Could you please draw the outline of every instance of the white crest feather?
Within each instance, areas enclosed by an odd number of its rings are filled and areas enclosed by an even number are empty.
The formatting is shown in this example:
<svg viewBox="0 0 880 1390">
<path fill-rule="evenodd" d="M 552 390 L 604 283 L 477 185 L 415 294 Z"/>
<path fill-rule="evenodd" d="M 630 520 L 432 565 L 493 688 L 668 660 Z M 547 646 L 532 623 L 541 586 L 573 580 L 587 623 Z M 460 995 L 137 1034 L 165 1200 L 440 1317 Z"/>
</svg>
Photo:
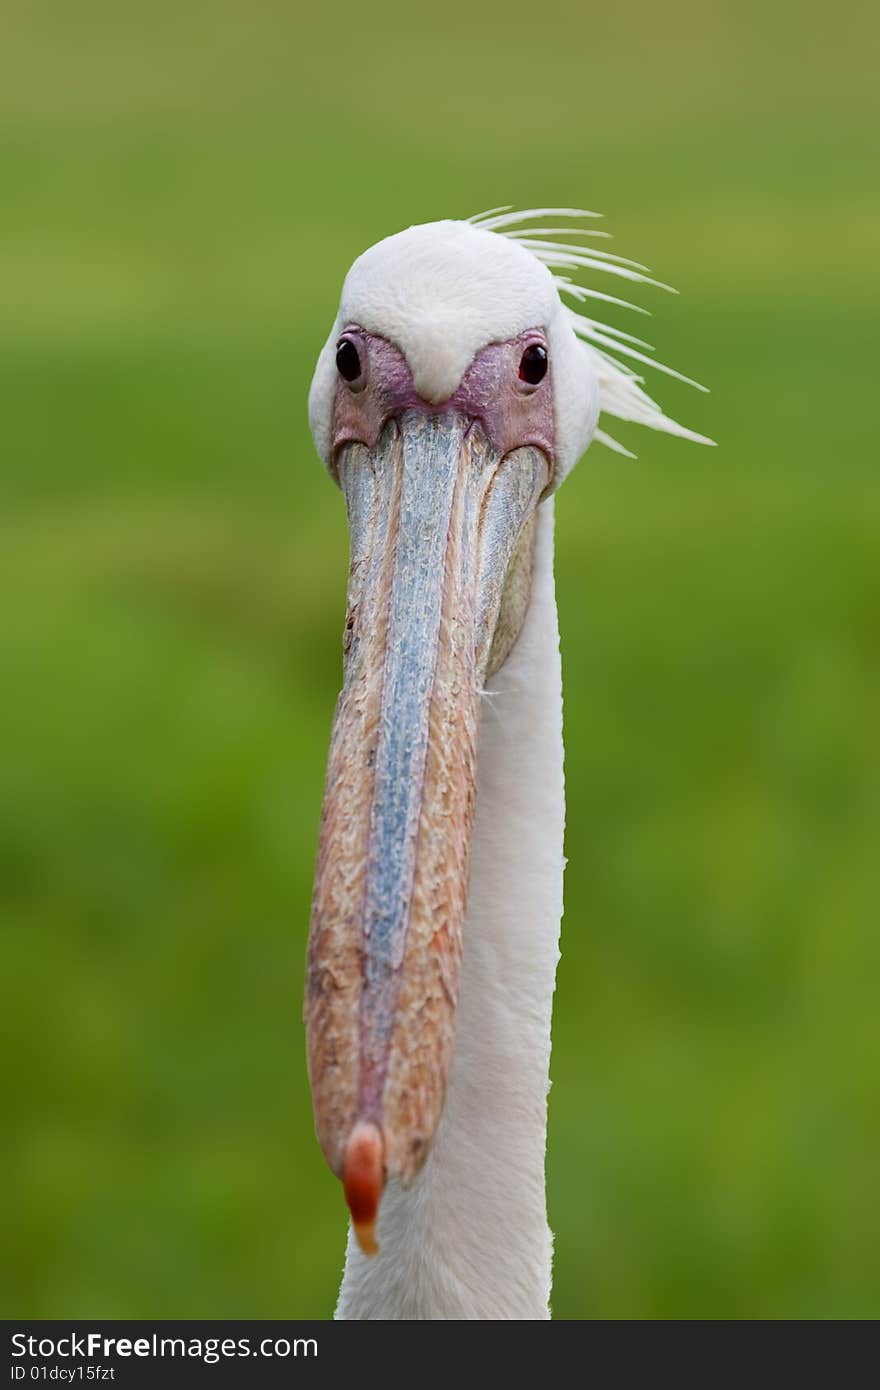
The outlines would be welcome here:
<svg viewBox="0 0 880 1390">
<path fill-rule="evenodd" d="M 671 287 L 650 277 L 644 265 L 592 246 L 579 245 L 573 238 L 602 238 L 610 234 L 590 228 L 552 226 L 553 219 L 579 220 L 602 215 L 579 209 L 532 209 L 518 212 L 502 206 L 468 219 L 471 225 L 513 239 L 550 269 L 574 331 L 590 354 L 599 383 L 600 413 L 643 425 L 699 443 L 712 445 L 714 441 L 670 419 L 644 389 L 644 379 L 630 362 L 645 365 L 705 392 L 707 388 L 647 355 L 655 350 L 645 341 L 587 315 L 563 301 L 572 299 L 579 306 L 590 300 L 602 301 L 644 313 L 650 312 L 640 306 L 580 283 L 574 276 L 583 270 L 601 272 L 635 284 L 646 284 L 675 293 Z M 633 458 L 632 454 L 603 430 L 597 429 L 593 438 L 607 447 Z M 552 225 L 531 225 L 550 218 Z"/>
</svg>

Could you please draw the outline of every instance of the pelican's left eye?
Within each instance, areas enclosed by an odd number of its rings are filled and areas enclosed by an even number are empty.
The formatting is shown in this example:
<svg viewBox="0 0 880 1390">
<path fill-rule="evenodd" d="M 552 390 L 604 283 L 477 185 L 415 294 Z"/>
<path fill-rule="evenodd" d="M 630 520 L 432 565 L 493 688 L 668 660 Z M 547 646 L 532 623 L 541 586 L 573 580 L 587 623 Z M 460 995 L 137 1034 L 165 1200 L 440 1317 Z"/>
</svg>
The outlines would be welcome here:
<svg viewBox="0 0 880 1390">
<path fill-rule="evenodd" d="M 548 366 L 548 355 L 546 347 L 540 343 L 532 343 L 524 349 L 519 368 L 519 378 L 528 385 L 535 386 L 539 384 L 546 374 Z"/>
</svg>

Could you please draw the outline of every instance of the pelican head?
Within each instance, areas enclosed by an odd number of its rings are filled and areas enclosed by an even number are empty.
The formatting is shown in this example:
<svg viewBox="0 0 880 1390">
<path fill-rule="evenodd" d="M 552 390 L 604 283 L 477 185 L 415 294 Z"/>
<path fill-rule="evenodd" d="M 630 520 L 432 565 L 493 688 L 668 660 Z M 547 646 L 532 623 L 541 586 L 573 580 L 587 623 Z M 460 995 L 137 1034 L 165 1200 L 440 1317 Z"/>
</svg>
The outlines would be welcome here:
<svg viewBox="0 0 880 1390">
<path fill-rule="evenodd" d="M 306 998 L 309 1068 L 318 1138 L 331 1169 L 342 1179 L 356 1234 L 366 1252 L 375 1248 L 373 1227 L 385 1182 L 411 1183 L 426 1159 L 441 1112 L 454 1036 L 475 794 L 479 692 L 512 650 L 529 604 L 535 510 L 558 486 L 597 433 L 599 410 L 686 435 L 645 396 L 634 373 L 609 352 L 641 358 L 634 341 L 572 311 L 560 293 L 591 294 L 553 272 L 576 264 L 643 280 L 629 262 L 549 240 L 555 230 L 521 229 L 523 220 L 503 211 L 470 222 L 444 221 L 410 228 L 369 248 L 347 274 L 335 323 L 317 364 L 308 406 L 317 450 L 345 495 L 351 539 L 343 682 L 331 738 L 312 911 Z"/>
</svg>

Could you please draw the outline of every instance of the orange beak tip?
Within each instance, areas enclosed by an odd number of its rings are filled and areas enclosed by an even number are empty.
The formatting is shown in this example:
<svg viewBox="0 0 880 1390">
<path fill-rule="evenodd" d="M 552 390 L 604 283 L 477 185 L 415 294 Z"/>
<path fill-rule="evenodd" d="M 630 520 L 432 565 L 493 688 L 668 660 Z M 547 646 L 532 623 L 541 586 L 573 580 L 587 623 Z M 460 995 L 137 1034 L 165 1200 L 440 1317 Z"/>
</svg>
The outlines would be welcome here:
<svg viewBox="0 0 880 1390">
<path fill-rule="evenodd" d="M 376 1125 L 370 1122 L 360 1121 L 353 1128 L 347 1144 L 342 1175 L 345 1195 L 358 1244 L 365 1255 L 372 1256 L 378 1252 L 375 1229 L 379 1206 L 384 1187 L 384 1143 L 382 1135 Z"/>
<path fill-rule="evenodd" d="M 375 1236 L 375 1222 L 353 1222 L 353 1228 L 359 1247 L 365 1256 L 371 1257 L 377 1254 L 379 1250 L 379 1246 Z"/>
</svg>

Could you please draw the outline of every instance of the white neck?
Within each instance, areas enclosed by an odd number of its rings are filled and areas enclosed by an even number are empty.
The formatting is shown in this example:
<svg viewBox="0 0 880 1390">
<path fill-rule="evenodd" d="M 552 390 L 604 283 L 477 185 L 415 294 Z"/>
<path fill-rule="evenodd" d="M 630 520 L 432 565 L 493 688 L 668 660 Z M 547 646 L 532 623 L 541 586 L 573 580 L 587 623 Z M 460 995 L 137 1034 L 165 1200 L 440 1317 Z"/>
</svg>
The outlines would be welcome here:
<svg viewBox="0 0 880 1390">
<path fill-rule="evenodd" d="M 378 1225 L 379 1254 L 367 1260 L 350 1235 L 336 1317 L 348 1319 L 532 1319 L 549 1317 L 552 1241 L 546 1218 L 544 1170 L 551 1018 L 562 904 L 564 807 L 561 676 L 553 565 L 553 499 L 538 508 L 533 592 L 521 634 L 507 662 L 489 682 L 481 713 L 476 807 L 455 1046 L 443 1115 L 426 1166 L 409 1192 L 391 1185 L 383 1198 Z"/>
</svg>

